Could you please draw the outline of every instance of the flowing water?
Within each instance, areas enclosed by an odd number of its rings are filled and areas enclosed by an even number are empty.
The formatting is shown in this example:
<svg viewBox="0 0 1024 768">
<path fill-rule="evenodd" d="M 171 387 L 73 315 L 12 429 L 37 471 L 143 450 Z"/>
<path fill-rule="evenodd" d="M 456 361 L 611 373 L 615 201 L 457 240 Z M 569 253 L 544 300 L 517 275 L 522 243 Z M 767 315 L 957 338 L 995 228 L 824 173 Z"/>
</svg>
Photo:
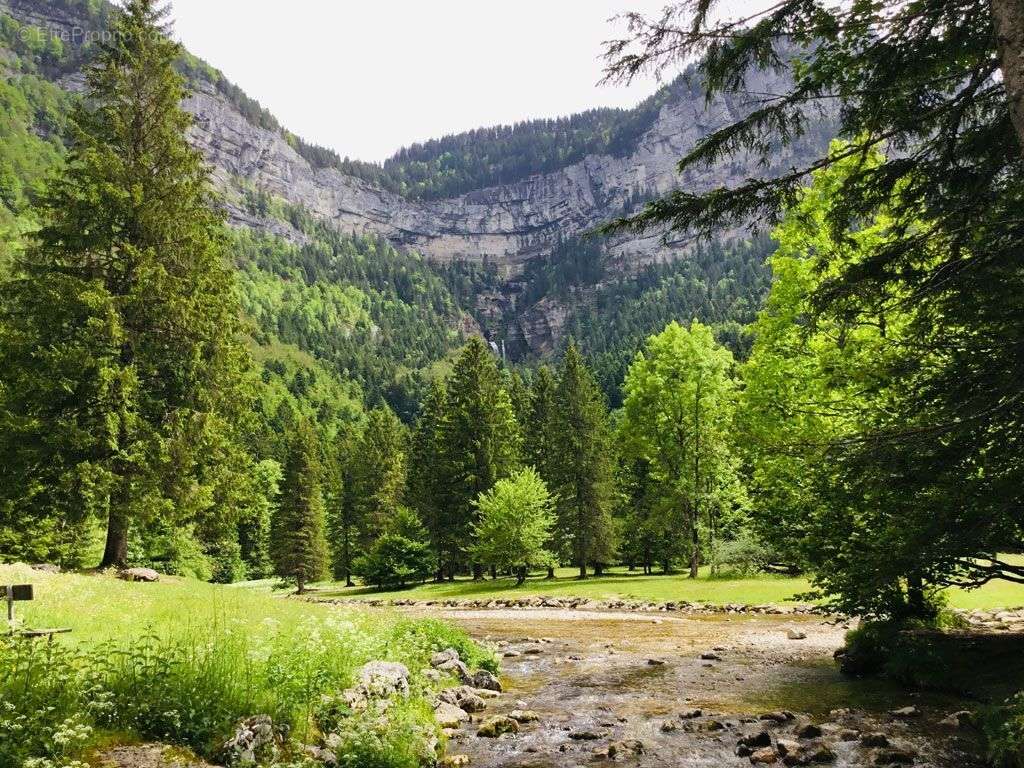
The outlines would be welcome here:
<svg viewBox="0 0 1024 768">
<path fill-rule="evenodd" d="M 531 709 L 541 718 L 497 739 L 477 737 L 478 721 L 467 724 L 450 738 L 448 753 L 469 755 L 472 766 L 556 768 L 614 763 L 635 766 L 691 766 L 695 768 L 750 765 L 750 759 L 735 755 L 741 737 L 767 729 L 774 739 L 790 739 L 810 747 L 826 744 L 837 767 L 888 764 L 895 750 L 918 765 L 945 768 L 979 765 L 976 739 L 969 730 L 941 728 L 937 723 L 951 713 L 971 706 L 953 697 L 913 695 L 878 680 L 848 680 L 837 672 L 831 653 L 842 644 L 844 628 L 813 619 L 744 616 L 686 617 L 539 609 L 494 611 L 450 610 L 441 614 L 511 657 L 503 659 L 504 695 L 475 717 L 475 721 L 516 709 Z M 866 747 L 852 739 L 854 731 L 886 734 L 890 750 Z M 758 719 L 761 714 L 788 709 L 797 717 L 781 725 Z M 796 731 L 811 722 L 824 731 L 820 738 L 797 740 Z M 907 706 L 917 707 L 918 716 L 903 719 L 888 713 Z M 608 745 L 619 741 L 619 755 L 606 757 Z M 789 629 L 805 634 L 805 640 L 789 639 Z M 684 719 L 680 715 L 699 709 L 702 715 Z"/>
</svg>

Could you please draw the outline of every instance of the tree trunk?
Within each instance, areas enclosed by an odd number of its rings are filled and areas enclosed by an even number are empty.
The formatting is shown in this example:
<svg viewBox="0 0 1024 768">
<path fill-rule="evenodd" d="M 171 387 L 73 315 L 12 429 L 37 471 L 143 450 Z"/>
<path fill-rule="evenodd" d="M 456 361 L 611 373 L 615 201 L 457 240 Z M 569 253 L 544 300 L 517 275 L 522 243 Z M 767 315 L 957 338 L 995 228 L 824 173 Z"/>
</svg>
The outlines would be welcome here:
<svg viewBox="0 0 1024 768">
<path fill-rule="evenodd" d="M 297 586 L 297 590 L 296 594 L 304 594 L 306 590 L 305 589 L 305 577 L 301 573 L 296 575 Z"/>
<path fill-rule="evenodd" d="M 689 578 L 694 579 L 698 578 L 699 572 L 700 550 L 700 544 L 698 524 L 695 514 L 691 520 L 691 552 L 690 561 Z"/>
<path fill-rule="evenodd" d="M 547 574 L 546 578 L 549 579 L 554 579 L 555 577 L 555 568 L 552 566 L 548 566 L 547 570 Z"/>
<path fill-rule="evenodd" d="M 490 571 L 491 579 L 495 581 L 498 577 L 497 570 L 496 566 L 491 565 Z"/>
<path fill-rule="evenodd" d="M 581 562 L 579 565 L 579 579 L 587 579 L 587 567 L 585 562 Z"/>
<path fill-rule="evenodd" d="M 516 587 L 521 586 L 525 582 L 527 574 L 527 569 L 524 565 L 516 568 Z"/>
<path fill-rule="evenodd" d="M 127 562 L 127 550 L 129 523 L 127 515 L 122 512 L 112 508 L 109 515 L 104 554 L 99 568 L 123 568 Z"/>
<path fill-rule="evenodd" d="M 1011 121 L 1015 130 L 1020 148 L 1024 151 L 1024 4 L 1019 0 L 991 0 L 990 4 L 995 29 L 997 48 L 999 54 L 1004 87 L 1007 93 Z"/>
<path fill-rule="evenodd" d="M 472 576 L 474 581 L 478 581 L 483 580 L 484 576 L 483 575 L 484 571 L 482 565 L 474 563 L 472 566 Z"/>
<path fill-rule="evenodd" d="M 596 563 L 594 566 L 594 575 L 598 577 L 603 576 L 603 570 L 604 566 L 600 563 Z"/>
</svg>

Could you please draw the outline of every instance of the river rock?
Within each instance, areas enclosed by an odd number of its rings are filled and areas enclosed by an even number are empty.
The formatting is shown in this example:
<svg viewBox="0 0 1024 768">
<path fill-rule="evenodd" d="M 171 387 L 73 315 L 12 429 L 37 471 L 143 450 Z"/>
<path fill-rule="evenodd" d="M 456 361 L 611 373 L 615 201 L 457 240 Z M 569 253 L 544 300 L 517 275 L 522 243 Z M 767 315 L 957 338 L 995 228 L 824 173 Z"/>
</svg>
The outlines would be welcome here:
<svg viewBox="0 0 1024 768">
<path fill-rule="evenodd" d="M 775 723 L 780 725 L 791 721 L 795 719 L 795 715 L 791 712 L 787 711 L 780 711 L 776 712 L 770 712 L 759 715 L 758 719 L 762 721 Z"/>
<path fill-rule="evenodd" d="M 940 721 L 939 725 L 945 728 L 952 729 L 957 729 L 972 726 L 974 722 L 973 713 L 965 710 L 953 713 Z"/>
<path fill-rule="evenodd" d="M 120 571 L 117 576 L 123 580 L 135 582 L 148 582 L 146 583 L 158 582 L 160 578 L 160 574 L 152 568 L 129 568 Z"/>
<path fill-rule="evenodd" d="M 788 639 L 796 641 L 803 640 L 807 639 L 807 635 L 802 631 L 790 628 L 786 633 Z"/>
<path fill-rule="evenodd" d="M 483 711 L 487 705 L 483 697 L 479 696 L 474 689 L 467 686 L 459 686 L 442 690 L 437 696 L 437 702 L 449 704 L 470 713 Z"/>
<path fill-rule="evenodd" d="M 686 710 L 680 713 L 679 716 L 681 719 L 688 720 L 699 718 L 703 716 L 703 711 L 700 709 L 689 709 L 691 710 Z"/>
<path fill-rule="evenodd" d="M 477 732 L 477 737 L 495 738 L 507 733 L 518 733 L 519 729 L 519 724 L 510 717 L 502 715 L 497 715 L 489 718 L 482 723 Z"/>
<path fill-rule="evenodd" d="M 714 652 L 706 652 L 701 654 L 700 659 L 707 661 L 720 661 L 722 660 L 720 655 Z"/>
<path fill-rule="evenodd" d="M 870 748 L 885 747 L 889 747 L 889 741 L 887 735 L 880 733 L 865 733 L 860 735 L 860 744 L 864 747 Z"/>
<path fill-rule="evenodd" d="M 663 733 L 670 733 L 675 732 L 679 728 L 678 724 L 674 721 L 663 721 L 660 726 L 660 731 Z"/>
<path fill-rule="evenodd" d="M 595 756 L 613 759 L 626 757 L 643 755 L 645 751 L 644 745 L 641 741 L 633 739 L 610 742 L 606 747 L 599 748 L 594 751 Z"/>
<path fill-rule="evenodd" d="M 604 733 L 596 730 L 588 729 L 580 729 L 569 732 L 569 738 L 578 741 L 589 741 L 598 740 L 604 737 Z"/>
<path fill-rule="evenodd" d="M 910 765 L 914 763 L 916 755 L 912 751 L 904 749 L 885 748 L 877 751 L 874 755 L 873 761 L 875 765 L 885 766 L 894 765 Z"/>
<path fill-rule="evenodd" d="M 463 754 L 447 755 L 440 761 L 439 765 L 443 768 L 463 768 L 469 765 L 471 761 L 470 756 Z"/>
<path fill-rule="evenodd" d="M 902 719 L 908 719 L 915 718 L 920 716 L 920 711 L 914 706 L 909 706 L 902 708 L 893 710 L 889 713 L 894 717 Z"/>
<path fill-rule="evenodd" d="M 519 650 L 510 649 L 503 652 L 503 658 L 516 658 L 521 656 L 522 654 Z"/>
<path fill-rule="evenodd" d="M 478 689 L 486 690 L 500 693 L 503 690 L 501 684 L 497 677 L 487 670 L 479 670 L 471 676 L 468 684 Z"/>
<path fill-rule="evenodd" d="M 822 730 L 820 726 L 812 723 L 807 723 L 799 728 L 796 732 L 797 737 L 801 739 L 809 739 L 820 738 L 822 735 Z"/>
<path fill-rule="evenodd" d="M 752 764 L 773 764 L 778 760 L 778 755 L 775 749 L 769 746 L 757 750 L 749 755 L 749 759 Z"/>
<path fill-rule="evenodd" d="M 462 723 L 470 720 L 470 715 L 464 710 L 446 701 L 439 701 L 434 708 L 434 717 L 440 728 L 458 728 Z"/>
<path fill-rule="evenodd" d="M 509 712 L 508 716 L 517 722 L 521 724 L 540 721 L 539 715 L 535 711 L 527 709 L 516 709 Z"/>
</svg>

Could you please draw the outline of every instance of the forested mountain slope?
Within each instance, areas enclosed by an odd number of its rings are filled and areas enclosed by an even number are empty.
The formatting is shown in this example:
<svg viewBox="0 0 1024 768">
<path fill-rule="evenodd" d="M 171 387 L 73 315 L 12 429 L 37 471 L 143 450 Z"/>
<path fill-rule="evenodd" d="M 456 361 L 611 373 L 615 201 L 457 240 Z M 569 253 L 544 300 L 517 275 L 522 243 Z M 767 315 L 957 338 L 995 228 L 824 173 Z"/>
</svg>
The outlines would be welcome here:
<svg viewBox="0 0 1024 768">
<path fill-rule="evenodd" d="M 702 257 L 679 267 L 665 266 L 691 254 L 694 245 L 683 237 L 666 244 L 657 233 L 598 242 L 578 239 L 596 225 L 678 186 L 699 189 L 764 172 L 737 161 L 704 173 L 678 177 L 675 162 L 705 134 L 753 108 L 752 96 L 717 97 L 706 104 L 700 84 L 679 78 L 632 110 L 596 110 L 575 116 L 479 130 L 403 149 L 382 166 L 339 160 L 334 153 L 308 144 L 284 129 L 273 116 L 204 62 L 188 57 L 181 64 L 194 90 L 186 106 L 197 117 L 192 136 L 213 166 L 217 182 L 225 194 L 230 223 L 254 233 L 237 238 L 243 291 L 264 340 L 291 344 L 405 411 L 423 387 L 418 372 L 457 345 L 465 332 L 481 328 L 518 360 L 556 352 L 570 331 L 584 339 L 610 339 L 614 349 L 598 341 L 593 352 L 610 357 L 607 387 L 635 349 L 624 341 L 656 330 L 652 313 L 633 306 L 659 295 L 657 318 L 698 316 L 713 322 L 748 321 L 766 286 L 760 265 L 765 246 L 749 244 L 743 231 L 728 232 L 711 252 L 733 254 L 712 277 Z M 110 7 L 104 0 L 0 0 L 0 65 L 5 69 L 0 167 L 0 226 L 16 235 L 32 225 L 20 215 L 46 170 L 58 162 L 63 150 L 63 123 L 81 85 L 81 68 L 90 56 L 90 42 L 103 30 Z M 828 138 L 831 124 L 824 120 L 803 144 L 777 154 L 772 172 L 788 168 L 805 149 L 819 148 Z M 788 77 L 783 73 L 752 72 L 747 85 L 752 94 L 779 91 Z M 678 281 L 685 274 L 685 290 L 660 286 L 664 280 Z M 346 245 L 339 233 L 358 236 Z M 608 332 L 626 323 L 629 333 Z M 642 291 L 631 284 L 642 273 Z"/>
</svg>

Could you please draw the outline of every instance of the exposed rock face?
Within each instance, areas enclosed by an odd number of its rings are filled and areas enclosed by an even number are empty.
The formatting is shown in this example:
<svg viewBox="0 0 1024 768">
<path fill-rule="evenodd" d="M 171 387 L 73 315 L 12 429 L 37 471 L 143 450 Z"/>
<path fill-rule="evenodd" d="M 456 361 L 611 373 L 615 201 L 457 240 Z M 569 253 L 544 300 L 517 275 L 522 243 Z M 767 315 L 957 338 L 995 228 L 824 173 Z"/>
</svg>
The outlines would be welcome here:
<svg viewBox="0 0 1024 768">
<path fill-rule="evenodd" d="M 411 201 L 333 169 L 314 169 L 279 133 L 252 125 L 213 85 L 203 84 L 185 103 L 196 118 L 192 139 L 214 166 L 217 183 L 229 188 L 237 177 L 331 221 L 343 231 L 384 235 L 397 245 L 411 247 L 436 260 L 490 261 L 514 275 L 528 258 L 548 251 L 557 238 L 577 234 L 621 213 L 637 192 L 653 196 L 680 187 L 695 191 L 724 183 L 735 183 L 756 173 L 752 163 L 739 160 L 708 171 L 677 174 L 676 163 L 703 136 L 756 106 L 752 97 L 745 95 L 718 97 L 706 105 L 702 93 L 666 103 L 653 125 L 626 156 L 591 155 L 560 170 L 438 201 Z M 75 42 L 95 33 L 71 12 L 41 0 L 0 0 L 0 10 L 23 22 L 53 30 Z M 658 235 L 620 237 L 611 246 L 612 255 L 627 264 L 669 259 L 683 251 L 684 242 L 666 246 Z M 558 337 L 564 317 L 543 307 L 524 320 L 523 334 L 542 348 Z M 284 224 L 256 219 L 234 204 L 229 215 L 235 225 L 270 230 L 281 237 L 300 238 Z M 756 71 L 746 84 L 751 93 L 777 93 L 785 88 L 785 75 Z M 769 169 L 756 169 L 757 174 L 779 172 L 795 164 L 792 151 L 779 151 Z M 73 75 L 61 79 L 66 88 L 80 88 L 81 78 Z"/>
</svg>

